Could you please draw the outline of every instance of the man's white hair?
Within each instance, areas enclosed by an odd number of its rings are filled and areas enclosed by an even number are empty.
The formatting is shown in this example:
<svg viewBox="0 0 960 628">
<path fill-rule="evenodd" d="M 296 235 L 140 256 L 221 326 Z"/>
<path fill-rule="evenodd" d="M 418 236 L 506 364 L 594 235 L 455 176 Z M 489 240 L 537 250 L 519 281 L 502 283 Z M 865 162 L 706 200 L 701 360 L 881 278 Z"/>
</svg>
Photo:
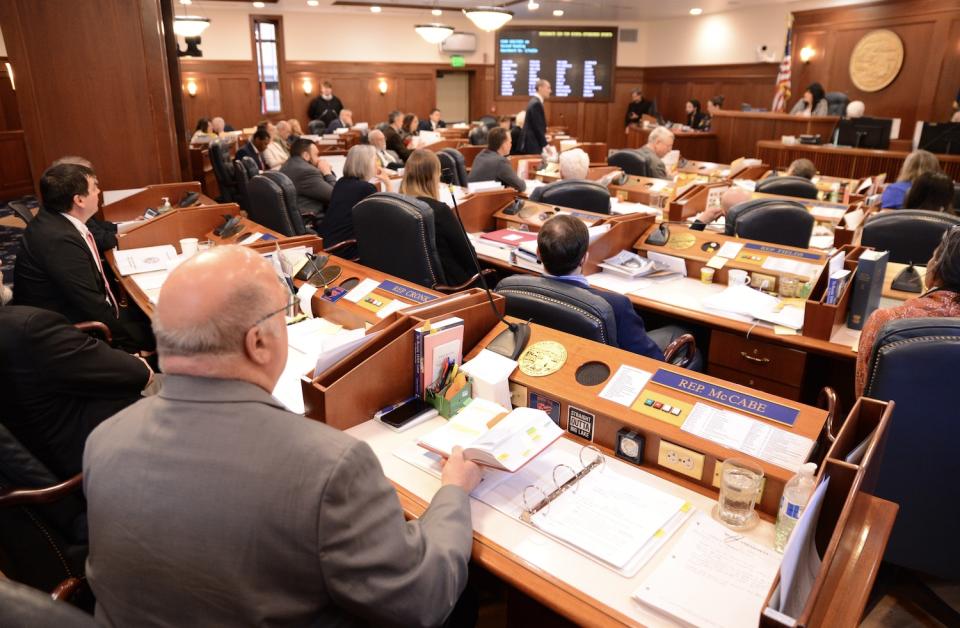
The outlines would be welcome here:
<svg viewBox="0 0 960 628">
<path fill-rule="evenodd" d="M 560 174 L 562 179 L 586 179 L 588 174 L 589 166 L 589 156 L 579 147 L 559 153 L 559 166 Z"/>
<path fill-rule="evenodd" d="M 648 140 L 648 144 L 653 144 L 660 140 L 665 142 L 674 139 L 674 135 L 668 128 L 661 126 L 656 126 L 650 133 Z"/>
</svg>

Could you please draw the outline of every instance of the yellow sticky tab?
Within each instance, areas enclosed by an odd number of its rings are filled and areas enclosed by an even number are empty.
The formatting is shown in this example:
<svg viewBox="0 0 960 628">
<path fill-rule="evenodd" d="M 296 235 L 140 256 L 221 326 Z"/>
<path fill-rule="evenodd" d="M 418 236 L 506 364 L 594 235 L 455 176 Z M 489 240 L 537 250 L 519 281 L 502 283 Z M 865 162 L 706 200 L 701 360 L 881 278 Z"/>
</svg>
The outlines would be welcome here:
<svg viewBox="0 0 960 628">
<path fill-rule="evenodd" d="M 654 538 L 662 537 L 665 533 L 663 529 L 659 529 L 653 534 Z"/>
<path fill-rule="evenodd" d="M 686 502 L 681 506 L 680 511 L 685 513 L 690 511 L 693 507 L 691 503 L 690 502 Z"/>
</svg>

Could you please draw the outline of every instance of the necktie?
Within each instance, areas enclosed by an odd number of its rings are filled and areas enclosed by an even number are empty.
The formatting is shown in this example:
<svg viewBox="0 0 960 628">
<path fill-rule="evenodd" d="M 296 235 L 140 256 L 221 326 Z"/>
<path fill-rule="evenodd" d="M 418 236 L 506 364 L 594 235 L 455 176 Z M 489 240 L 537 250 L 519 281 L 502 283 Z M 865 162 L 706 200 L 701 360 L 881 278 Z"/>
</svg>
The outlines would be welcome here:
<svg viewBox="0 0 960 628">
<path fill-rule="evenodd" d="M 117 301 L 112 293 L 109 282 L 105 274 L 94 239 L 91 233 L 87 231 L 86 238 L 98 269 L 103 280 L 108 299 L 113 307 L 115 316 L 119 316 Z"/>
</svg>

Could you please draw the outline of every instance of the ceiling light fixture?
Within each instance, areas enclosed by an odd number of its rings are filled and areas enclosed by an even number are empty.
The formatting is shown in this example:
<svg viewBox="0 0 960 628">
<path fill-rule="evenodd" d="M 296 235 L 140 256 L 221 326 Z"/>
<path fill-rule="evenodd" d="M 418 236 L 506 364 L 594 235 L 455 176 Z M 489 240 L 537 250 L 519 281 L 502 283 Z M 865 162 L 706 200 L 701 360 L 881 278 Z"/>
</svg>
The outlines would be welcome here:
<svg viewBox="0 0 960 628">
<path fill-rule="evenodd" d="M 562 17 L 564 14 L 564 10 L 560 9 L 555 9 L 552 14 L 556 17 Z"/>
<path fill-rule="evenodd" d="M 255 8 L 265 8 L 265 3 L 261 1 L 255 1 L 252 3 Z"/>
<path fill-rule="evenodd" d="M 190 5 L 192 4 L 192 0 L 179 0 L 179 3 L 182 5 Z"/>
<path fill-rule="evenodd" d="M 420 24 L 415 26 L 416 33 L 427 42 L 433 44 L 440 44 L 454 32 L 454 28 L 443 24 L 431 23 L 433 24 Z"/>
<path fill-rule="evenodd" d="M 498 30 L 513 18 L 513 12 L 497 7 L 480 7 L 473 9 L 469 9 L 463 10 L 464 15 L 478 28 L 487 32 Z"/>
<path fill-rule="evenodd" d="M 185 15 L 175 17 L 173 26 L 175 35 L 186 37 L 198 37 L 210 26 L 210 19 L 198 16 Z"/>
<path fill-rule="evenodd" d="M 528 3 L 527 8 L 530 11 L 534 11 L 540 8 L 540 4 L 534 0 L 530 0 Z"/>
<path fill-rule="evenodd" d="M 434 16 L 440 16 L 444 13 L 441 9 L 435 8 L 431 10 L 431 14 Z"/>
<path fill-rule="evenodd" d="M 689 10 L 689 14 L 695 16 L 701 15 L 704 11 L 700 8 L 692 8 Z"/>
<path fill-rule="evenodd" d="M 307 5 L 311 7 L 315 7 L 319 6 L 319 0 L 307 0 Z"/>
<path fill-rule="evenodd" d="M 373 13 L 381 13 L 382 9 L 380 6 L 375 5 L 370 7 L 370 11 Z"/>
</svg>

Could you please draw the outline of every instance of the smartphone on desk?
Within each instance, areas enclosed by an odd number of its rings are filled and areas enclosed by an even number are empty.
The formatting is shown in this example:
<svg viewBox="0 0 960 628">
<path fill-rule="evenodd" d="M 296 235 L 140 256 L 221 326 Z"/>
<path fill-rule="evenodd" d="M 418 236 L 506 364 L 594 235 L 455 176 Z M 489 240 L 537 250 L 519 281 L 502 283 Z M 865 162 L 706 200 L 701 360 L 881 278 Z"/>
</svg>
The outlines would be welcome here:
<svg viewBox="0 0 960 628">
<path fill-rule="evenodd" d="M 374 418 L 397 432 L 404 431 L 422 423 L 438 415 L 438 411 L 431 405 L 418 397 L 413 397 L 387 407 L 375 413 Z"/>
</svg>

